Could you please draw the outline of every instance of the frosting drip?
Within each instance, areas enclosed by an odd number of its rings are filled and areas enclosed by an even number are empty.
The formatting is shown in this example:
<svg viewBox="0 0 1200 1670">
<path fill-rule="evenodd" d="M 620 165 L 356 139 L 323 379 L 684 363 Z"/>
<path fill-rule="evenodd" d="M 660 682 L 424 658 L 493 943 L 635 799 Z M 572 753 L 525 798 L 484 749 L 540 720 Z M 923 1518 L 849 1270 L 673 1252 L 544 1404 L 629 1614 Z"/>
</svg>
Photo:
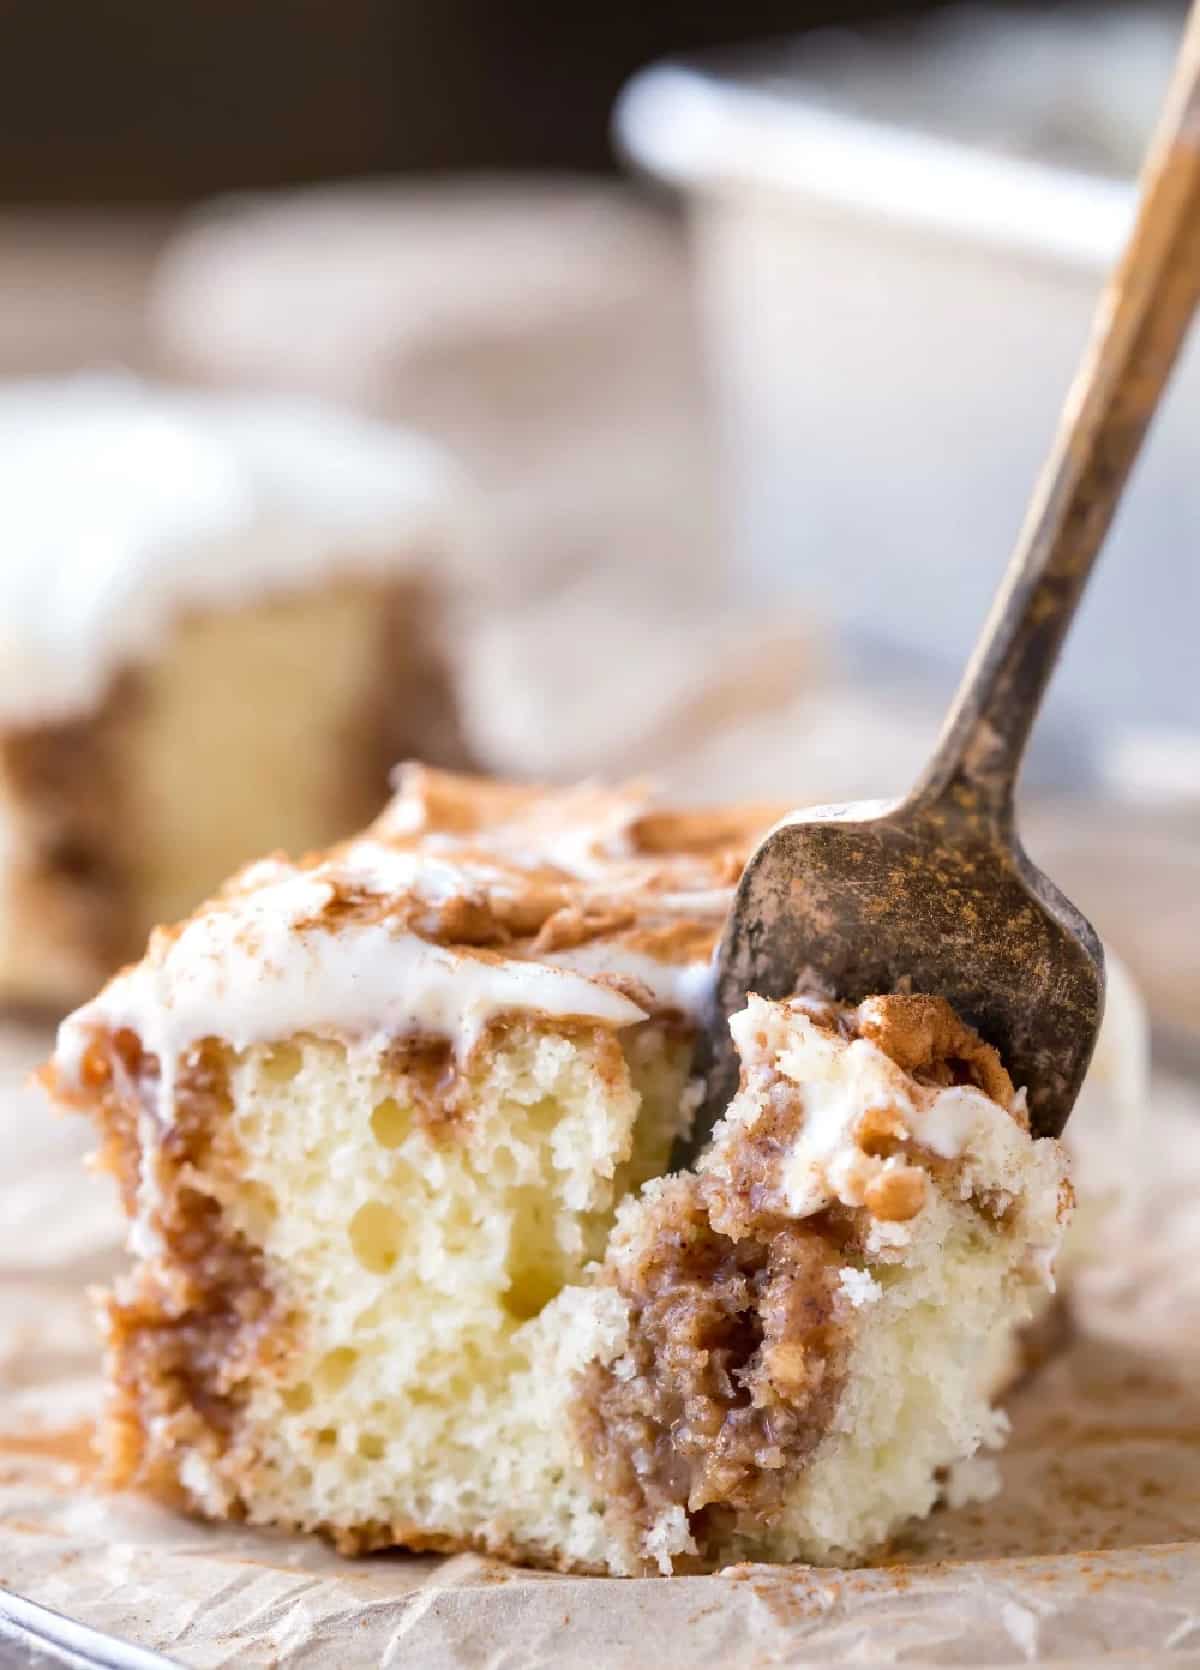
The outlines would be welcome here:
<svg viewBox="0 0 1200 1670">
<path fill-rule="evenodd" d="M 405 1033 L 446 1036 L 466 1050 L 491 1018 L 506 1014 L 537 1015 L 623 1028 L 663 1011 L 695 1018 L 707 997 L 712 954 L 747 852 L 778 809 L 749 808 L 737 813 L 651 813 L 644 789 L 547 791 L 509 787 L 409 766 L 394 800 L 368 832 L 321 857 L 295 863 L 276 857 L 251 865 L 183 925 L 155 931 L 143 962 L 121 973 L 61 1027 L 54 1069 L 67 1088 L 77 1082 L 88 1043 L 97 1032 L 130 1028 L 161 1063 L 165 1118 L 174 1062 L 201 1038 L 218 1037 L 239 1049 L 305 1032 L 330 1033 L 370 1044 Z"/>
</svg>

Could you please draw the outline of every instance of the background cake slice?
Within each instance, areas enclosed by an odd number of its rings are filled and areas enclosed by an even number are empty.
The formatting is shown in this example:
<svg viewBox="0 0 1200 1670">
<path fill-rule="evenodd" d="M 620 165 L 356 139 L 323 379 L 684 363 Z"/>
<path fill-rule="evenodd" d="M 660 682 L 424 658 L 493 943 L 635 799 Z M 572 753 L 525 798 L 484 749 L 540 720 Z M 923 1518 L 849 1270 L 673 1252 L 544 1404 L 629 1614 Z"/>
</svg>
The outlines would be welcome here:
<svg viewBox="0 0 1200 1670">
<path fill-rule="evenodd" d="M 114 377 L 12 384 L 0 390 L 0 521 L 5 533 L 0 578 L 0 998 L 68 1007 L 143 948 L 150 926 L 185 915 L 240 863 L 281 845 L 300 852 L 352 832 L 383 805 L 391 763 L 413 751 L 446 765 L 464 762 L 441 609 L 444 574 L 464 536 L 464 490 L 449 462 L 417 438 L 301 400 L 169 390 Z"/>
<path fill-rule="evenodd" d="M 993 1054 L 936 999 L 879 999 L 853 1010 L 754 1001 L 735 1021 L 744 1085 L 697 1171 L 664 1178 L 671 1142 L 691 1117 L 690 1061 L 712 948 L 746 851 L 766 813 L 655 813 L 637 793 L 527 791 L 410 769 L 398 798 L 369 832 L 317 861 L 258 863 L 180 928 L 155 933 L 147 956 L 64 1024 L 47 1080 L 59 1098 L 96 1116 L 131 1219 L 132 1268 L 107 1303 L 110 1475 L 211 1515 L 322 1530 L 347 1551 L 386 1546 L 481 1549 L 539 1563 L 618 1573 L 698 1569 L 743 1557 L 855 1559 L 935 1500 L 942 1472 L 1002 1432 L 983 1381 L 988 1336 L 1019 1324 L 1049 1268 L 1069 1193 L 1059 1146 L 1030 1139 L 1021 1098 Z"/>
</svg>

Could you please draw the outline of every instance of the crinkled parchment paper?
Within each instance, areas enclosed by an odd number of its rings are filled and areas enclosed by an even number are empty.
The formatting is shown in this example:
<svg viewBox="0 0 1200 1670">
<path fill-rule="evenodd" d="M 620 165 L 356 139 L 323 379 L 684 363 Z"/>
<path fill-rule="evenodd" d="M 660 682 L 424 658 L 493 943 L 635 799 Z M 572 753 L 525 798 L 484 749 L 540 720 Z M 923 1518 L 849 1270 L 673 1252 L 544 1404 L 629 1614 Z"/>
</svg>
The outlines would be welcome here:
<svg viewBox="0 0 1200 1670">
<path fill-rule="evenodd" d="M 96 1353 L 85 1289 L 118 1263 L 119 1222 L 108 1181 L 88 1178 L 78 1163 L 89 1137 L 73 1120 L 55 1120 L 23 1081 L 48 1040 L 9 1028 L 0 1041 L 0 1585 L 194 1666 L 222 1665 L 579 1667 L 873 1664 L 1200 1663 L 1200 1091 L 1160 1082 L 1134 1152 L 1104 1155 L 1116 1172 L 1145 1178 L 1137 1197 L 1116 1214 L 1076 1292 L 1073 1341 L 1012 1400 L 1013 1440 L 1001 1463 L 1004 1493 L 992 1503 L 937 1514 L 902 1540 L 884 1565 L 860 1572 L 752 1567 L 711 1578 L 635 1581 L 578 1580 L 521 1571 L 479 1559 L 384 1556 L 346 1562 L 314 1542 L 191 1523 L 138 1500 L 105 1496 L 92 1482 L 88 1435 L 98 1396 Z"/>
</svg>

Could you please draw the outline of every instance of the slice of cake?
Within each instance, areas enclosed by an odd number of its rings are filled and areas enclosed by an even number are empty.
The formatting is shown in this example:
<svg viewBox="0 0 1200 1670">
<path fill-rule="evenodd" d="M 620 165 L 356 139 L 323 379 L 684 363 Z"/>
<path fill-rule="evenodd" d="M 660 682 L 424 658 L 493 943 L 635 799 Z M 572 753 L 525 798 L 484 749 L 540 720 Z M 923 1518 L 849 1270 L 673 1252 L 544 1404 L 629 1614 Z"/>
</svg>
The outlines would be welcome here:
<svg viewBox="0 0 1200 1670">
<path fill-rule="evenodd" d="M 188 912 L 240 863 L 282 844 L 299 852 L 351 833 L 384 804 L 390 763 L 414 750 L 449 765 L 463 760 L 435 577 L 462 539 L 463 489 L 448 462 L 418 439 L 305 401 L 167 390 L 112 377 L 12 384 L 0 390 L 0 520 L 6 532 L 0 570 L 0 998 L 68 1007 L 144 946 L 150 927 Z"/>
<path fill-rule="evenodd" d="M 688 1074 L 713 946 L 749 845 L 769 820 L 762 810 L 668 815 L 631 792 L 521 790 L 409 768 L 397 798 L 368 833 L 317 860 L 256 863 L 64 1024 L 46 1081 L 58 1098 L 95 1116 L 131 1221 L 132 1269 L 106 1303 L 110 1397 L 105 1437 L 110 1476 L 209 1515 L 321 1530 L 345 1549 L 470 1547 L 570 1569 L 627 1573 L 710 1568 L 740 1558 L 854 1560 L 935 1501 L 944 1472 L 1003 1432 L 985 1383 L 988 1339 L 1020 1324 L 1050 1269 L 1069 1195 L 1060 1146 L 1030 1138 L 1023 1103 L 993 1052 L 936 997 L 879 997 L 851 1010 L 810 1001 L 752 1002 L 733 1024 L 744 1067 L 741 1089 L 696 1171 L 664 1177 L 671 1145 L 696 1105 Z"/>
</svg>

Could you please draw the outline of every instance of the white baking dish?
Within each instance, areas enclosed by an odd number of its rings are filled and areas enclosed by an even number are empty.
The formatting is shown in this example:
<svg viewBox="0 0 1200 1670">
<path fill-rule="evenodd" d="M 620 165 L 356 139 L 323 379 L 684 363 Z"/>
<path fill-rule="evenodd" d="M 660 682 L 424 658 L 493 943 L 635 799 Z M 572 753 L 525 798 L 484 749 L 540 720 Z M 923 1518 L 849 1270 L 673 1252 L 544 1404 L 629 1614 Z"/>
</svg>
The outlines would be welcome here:
<svg viewBox="0 0 1200 1670">
<path fill-rule="evenodd" d="M 686 188 L 724 435 L 728 495 L 741 576 L 759 597 L 799 596 L 824 609 L 858 647 L 921 662 L 948 684 L 970 642 L 1009 550 L 1087 330 L 1098 289 L 1131 221 L 1136 165 L 1168 73 L 1180 12 L 1143 5 L 1117 16 L 1056 8 L 1052 16 L 963 8 L 903 37 L 820 36 L 758 56 L 752 68 L 664 66 L 645 71 L 626 89 L 617 112 L 617 134 L 629 154 L 656 175 Z M 1200 727 L 1200 341 L 1193 342 L 1146 451 L 1052 695 L 1060 717 Z"/>
</svg>

